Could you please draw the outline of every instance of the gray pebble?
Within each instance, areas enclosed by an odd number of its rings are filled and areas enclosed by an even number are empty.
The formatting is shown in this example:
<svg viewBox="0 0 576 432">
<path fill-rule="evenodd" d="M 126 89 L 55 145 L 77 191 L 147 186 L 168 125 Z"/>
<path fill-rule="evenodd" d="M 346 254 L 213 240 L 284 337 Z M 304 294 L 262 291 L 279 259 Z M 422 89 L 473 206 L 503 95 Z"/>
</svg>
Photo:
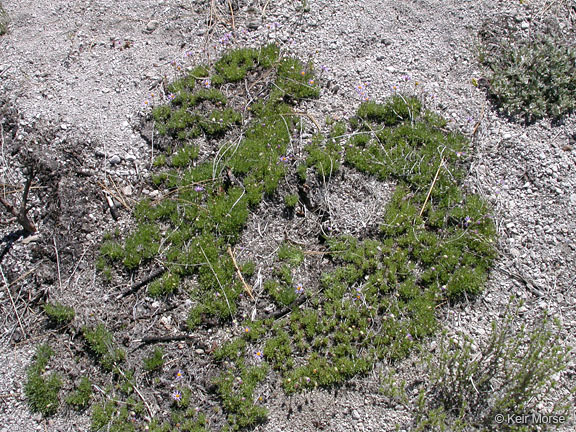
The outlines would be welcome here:
<svg viewBox="0 0 576 432">
<path fill-rule="evenodd" d="M 110 158 L 109 162 L 111 165 L 115 165 L 119 164 L 122 160 L 119 155 L 115 155 Z"/>
<path fill-rule="evenodd" d="M 159 21 L 155 20 L 151 20 L 146 26 L 145 33 L 151 33 L 157 29 L 160 24 Z"/>
</svg>

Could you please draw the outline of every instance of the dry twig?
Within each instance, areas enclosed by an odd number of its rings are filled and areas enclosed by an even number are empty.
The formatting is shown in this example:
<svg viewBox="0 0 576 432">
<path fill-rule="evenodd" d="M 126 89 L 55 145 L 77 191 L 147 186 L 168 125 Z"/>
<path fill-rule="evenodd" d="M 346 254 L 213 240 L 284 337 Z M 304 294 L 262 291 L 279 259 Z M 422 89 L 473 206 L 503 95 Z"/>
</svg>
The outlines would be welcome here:
<svg viewBox="0 0 576 432">
<path fill-rule="evenodd" d="M 433 189 L 438 177 L 441 168 L 444 164 L 444 160 L 442 157 L 439 165 L 432 183 L 430 187 L 427 195 L 420 212 L 418 216 L 422 216 Z"/>
<path fill-rule="evenodd" d="M 135 383 L 132 383 L 132 387 L 138 395 L 146 407 L 147 411 L 150 416 L 150 420 L 154 419 L 154 414 L 150 406 L 147 401 L 144 397 Z M 121 369 L 117 368 L 118 372 L 121 374 L 124 379 L 127 379 L 126 376 Z"/>
<path fill-rule="evenodd" d="M 35 233 L 37 229 L 32 221 L 28 218 L 28 211 L 27 207 L 28 197 L 34 174 L 33 168 L 31 168 L 24 188 L 20 206 L 21 207 L 17 208 L 9 202 L 6 199 L 5 195 L 0 197 L 0 203 L 6 208 L 9 213 L 11 213 L 27 233 L 31 234 Z"/>
<path fill-rule="evenodd" d="M 227 251 L 231 258 L 234 266 L 241 281 L 243 285 L 245 290 L 254 301 L 255 299 L 252 292 L 252 287 L 248 284 L 246 283 L 245 279 L 244 279 L 240 269 L 237 264 L 235 257 L 232 250 L 230 246 L 228 246 Z"/>
<path fill-rule="evenodd" d="M 0 273 L 2 277 L 5 287 L 6 290 L 8 294 L 15 314 L 20 328 L 24 337 L 26 337 L 26 332 L 23 325 L 18 311 L 11 292 L 10 289 L 10 285 L 7 280 L 3 271 L 2 267 L 0 265 Z"/>
</svg>

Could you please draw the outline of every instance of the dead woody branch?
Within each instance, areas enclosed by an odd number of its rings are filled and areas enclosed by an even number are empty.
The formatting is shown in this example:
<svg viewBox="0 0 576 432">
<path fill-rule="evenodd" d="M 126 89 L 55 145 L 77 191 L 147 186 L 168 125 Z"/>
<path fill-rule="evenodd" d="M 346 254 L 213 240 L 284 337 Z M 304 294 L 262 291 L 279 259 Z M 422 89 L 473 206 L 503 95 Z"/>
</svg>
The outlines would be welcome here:
<svg viewBox="0 0 576 432">
<path fill-rule="evenodd" d="M 28 197 L 34 174 L 33 168 L 30 168 L 22 196 L 21 202 L 19 207 L 9 202 L 6 198 L 6 194 L 0 195 L 0 202 L 6 209 L 23 228 L 26 233 L 30 234 L 34 233 L 38 230 L 35 225 L 28 216 L 28 208 L 27 210 Z"/>
</svg>

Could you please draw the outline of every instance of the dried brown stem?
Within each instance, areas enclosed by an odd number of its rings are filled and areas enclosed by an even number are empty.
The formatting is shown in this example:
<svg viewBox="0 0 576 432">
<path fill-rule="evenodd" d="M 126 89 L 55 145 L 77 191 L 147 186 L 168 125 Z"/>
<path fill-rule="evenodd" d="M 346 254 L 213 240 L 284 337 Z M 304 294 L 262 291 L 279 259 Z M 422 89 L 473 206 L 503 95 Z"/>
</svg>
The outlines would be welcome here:
<svg viewBox="0 0 576 432">
<path fill-rule="evenodd" d="M 17 221 L 23 228 L 26 232 L 30 234 L 35 233 L 37 229 L 32 221 L 28 217 L 27 207 L 28 197 L 34 174 L 33 168 L 31 168 L 24 188 L 21 202 L 19 210 L 13 205 L 5 199 L 5 196 L 0 196 L 0 202 L 6 209 L 10 213 L 15 217 Z"/>
<path fill-rule="evenodd" d="M 228 246 L 227 251 L 231 258 L 234 266 L 246 292 L 248 293 L 252 300 L 254 300 L 254 297 L 252 291 L 252 287 L 246 283 L 240 270 L 238 266 L 234 255 L 232 250 L 230 246 Z"/>
<path fill-rule="evenodd" d="M 439 165 L 432 183 L 430 187 L 427 195 L 423 205 L 419 214 L 420 217 L 423 213 L 430 197 L 432 191 L 436 182 L 441 168 L 444 164 L 444 159 L 442 158 Z"/>
</svg>

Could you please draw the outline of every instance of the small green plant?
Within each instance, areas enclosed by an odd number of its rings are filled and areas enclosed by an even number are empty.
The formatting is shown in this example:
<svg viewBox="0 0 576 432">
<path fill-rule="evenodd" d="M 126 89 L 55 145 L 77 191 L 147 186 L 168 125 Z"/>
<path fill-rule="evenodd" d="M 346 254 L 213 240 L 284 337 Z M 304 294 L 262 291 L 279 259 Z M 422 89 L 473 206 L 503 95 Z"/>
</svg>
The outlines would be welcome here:
<svg viewBox="0 0 576 432">
<path fill-rule="evenodd" d="M 134 432 L 144 429 L 144 423 L 143 419 L 146 414 L 145 409 L 142 403 L 137 401 L 132 397 L 119 394 L 112 400 L 103 401 L 93 406 L 91 418 L 91 430 L 94 432 L 105 430 L 115 432 Z"/>
<path fill-rule="evenodd" d="M 296 194 L 289 194 L 284 197 L 284 202 L 287 208 L 290 209 L 294 209 L 298 203 L 299 201 L 299 196 Z"/>
<path fill-rule="evenodd" d="M 70 393 L 66 399 L 66 402 L 76 410 L 81 410 L 87 408 L 90 404 L 92 397 L 93 392 L 92 389 L 92 384 L 89 378 L 85 377 L 82 377 L 76 389 L 71 393 Z"/>
<path fill-rule="evenodd" d="M 51 321 L 59 325 L 68 323 L 72 321 L 75 316 L 75 312 L 73 308 L 69 306 L 62 305 L 61 303 L 56 302 L 52 303 L 48 303 L 44 305 L 44 311 Z"/>
<path fill-rule="evenodd" d="M 126 355 L 124 351 L 116 346 L 113 335 L 107 330 L 103 324 L 100 324 L 95 327 L 83 329 L 83 335 L 87 342 L 90 349 L 97 357 L 104 369 L 111 370 L 125 359 Z"/>
<path fill-rule="evenodd" d="M 164 364 L 164 351 L 160 348 L 156 348 L 151 354 L 151 355 L 143 360 L 143 364 L 144 370 L 150 372 L 157 371 L 161 370 Z"/>
<path fill-rule="evenodd" d="M 174 292 L 178 287 L 180 282 L 180 278 L 177 274 L 171 273 L 165 273 L 161 278 L 154 281 L 148 286 L 148 293 L 153 297 L 158 297 L 168 295 Z"/>
<path fill-rule="evenodd" d="M 46 375 L 46 368 L 50 359 L 55 353 L 48 344 L 39 345 L 36 351 L 35 357 L 27 372 L 27 380 L 25 384 L 24 389 L 30 408 L 33 412 L 38 412 L 45 416 L 49 416 L 55 414 L 59 406 L 59 399 L 58 395 L 62 386 L 62 380 L 60 376 L 54 373 Z"/>
<path fill-rule="evenodd" d="M 300 247 L 284 242 L 280 247 L 278 251 L 278 257 L 281 261 L 285 261 L 292 267 L 297 267 L 303 262 L 304 258 L 304 253 Z"/>
<path fill-rule="evenodd" d="M 235 370 L 230 370 L 221 374 L 214 382 L 217 387 L 219 396 L 222 400 L 222 404 L 225 411 L 228 414 L 227 419 L 230 430 L 241 430 L 249 427 L 253 427 L 265 421 L 267 416 L 267 411 L 265 407 L 261 406 L 258 400 L 254 400 L 254 392 L 257 385 L 265 378 L 267 371 L 266 365 L 252 367 L 240 366 Z"/>
<path fill-rule="evenodd" d="M 467 337 L 449 338 L 445 336 L 441 338 L 437 354 L 428 358 L 427 365 L 430 380 L 421 396 L 418 431 L 431 426 L 453 431 L 466 430 L 473 426 L 479 430 L 501 430 L 502 425 L 496 423 L 497 415 L 510 416 L 542 412 L 541 406 L 549 406 L 545 414 L 568 417 L 571 398 L 575 395 L 575 388 L 560 398 L 552 392 L 557 390 L 557 374 L 566 368 L 569 350 L 560 346 L 561 329 L 556 322 L 544 317 L 535 328 L 529 329 L 524 326 L 513 329 L 518 314 L 508 311 L 502 322 L 493 322 L 490 338 L 476 349 L 472 340 Z M 510 424 L 509 430 L 526 430 Z M 548 405 L 539 405 L 545 401 Z"/>
<path fill-rule="evenodd" d="M 564 41 L 559 33 L 544 34 L 537 31 L 529 38 L 509 36 L 494 40 L 485 32 L 481 34 L 484 43 L 481 55 L 482 63 L 488 67 L 491 73 L 487 90 L 496 104 L 506 115 L 531 123 L 544 117 L 549 117 L 556 120 L 574 111 L 576 107 L 576 49 Z"/>
</svg>

